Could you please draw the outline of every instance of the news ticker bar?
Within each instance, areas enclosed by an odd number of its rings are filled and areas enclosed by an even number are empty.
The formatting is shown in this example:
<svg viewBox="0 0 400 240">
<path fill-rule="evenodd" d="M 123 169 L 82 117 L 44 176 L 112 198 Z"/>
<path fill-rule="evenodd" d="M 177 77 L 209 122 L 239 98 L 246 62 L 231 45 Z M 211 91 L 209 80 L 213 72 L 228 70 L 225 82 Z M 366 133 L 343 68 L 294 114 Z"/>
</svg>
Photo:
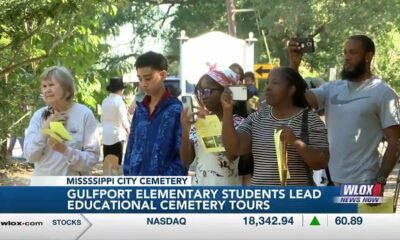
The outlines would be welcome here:
<svg viewBox="0 0 400 240">
<path fill-rule="evenodd" d="M 221 239 L 241 239 L 314 239 L 318 240 L 329 239 L 355 239 L 370 240 L 383 239 L 387 240 L 399 238 L 400 230 L 400 214 L 128 214 L 0 214 L 0 239 L 78 239 L 82 240 L 97 239 L 144 239 Z"/>
<path fill-rule="evenodd" d="M 21 213 L 46 213 L 57 214 L 68 213 L 83 214 L 87 213 L 112 214 L 126 213 L 161 214 L 169 214 L 182 213 L 187 214 L 198 213 L 202 214 L 225 213 L 246 213 L 250 214 L 273 213 L 302 213 L 358 213 L 358 203 L 343 204 L 334 202 L 334 198 L 340 195 L 340 189 L 336 187 L 227 187 L 154 186 L 150 188 L 142 186 L 126 187 L 83 187 L 67 186 L 41 187 L 0 187 L 0 213 L 16 214 Z"/>
</svg>

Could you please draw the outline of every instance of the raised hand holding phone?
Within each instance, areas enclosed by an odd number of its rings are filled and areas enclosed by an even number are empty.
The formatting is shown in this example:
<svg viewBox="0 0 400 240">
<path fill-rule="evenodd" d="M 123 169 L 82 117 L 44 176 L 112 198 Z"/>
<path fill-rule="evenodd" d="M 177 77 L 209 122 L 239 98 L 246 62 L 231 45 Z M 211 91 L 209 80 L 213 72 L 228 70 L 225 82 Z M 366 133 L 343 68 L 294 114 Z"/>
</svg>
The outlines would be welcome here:
<svg viewBox="0 0 400 240">
<path fill-rule="evenodd" d="M 311 53 L 315 52 L 315 50 L 314 41 L 312 37 L 309 37 L 305 38 L 297 38 L 293 40 L 297 42 L 301 52 L 304 53 Z"/>
<path fill-rule="evenodd" d="M 191 96 L 182 96 L 182 98 L 183 108 L 185 112 L 187 117 L 190 117 L 191 122 L 193 122 L 196 120 L 194 119 L 193 102 Z"/>
<path fill-rule="evenodd" d="M 245 86 L 230 86 L 229 89 L 232 95 L 232 99 L 235 101 L 247 101 L 247 87 Z"/>
</svg>

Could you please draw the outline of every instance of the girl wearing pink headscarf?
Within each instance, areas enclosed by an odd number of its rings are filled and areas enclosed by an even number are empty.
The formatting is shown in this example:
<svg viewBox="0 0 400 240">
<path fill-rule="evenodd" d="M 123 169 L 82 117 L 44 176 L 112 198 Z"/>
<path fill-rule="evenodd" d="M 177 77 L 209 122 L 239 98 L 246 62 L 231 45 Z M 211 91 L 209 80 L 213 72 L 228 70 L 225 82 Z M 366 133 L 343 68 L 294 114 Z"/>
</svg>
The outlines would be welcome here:
<svg viewBox="0 0 400 240">
<path fill-rule="evenodd" d="M 232 156 L 222 152 L 212 153 L 206 152 L 204 147 L 201 143 L 195 127 L 191 122 L 191 116 L 187 116 L 187 109 L 185 109 L 181 115 L 182 131 L 182 142 L 180 150 L 181 158 L 187 167 L 194 162 L 196 163 L 195 170 L 195 175 L 192 182 L 193 185 L 230 186 L 241 185 L 241 180 L 238 171 L 239 156 Z M 226 87 L 239 84 L 239 76 L 229 68 L 223 70 L 212 70 L 202 76 L 196 86 L 195 91 L 196 97 L 201 107 L 197 114 L 200 118 L 206 114 L 214 114 L 222 121 L 223 111 L 220 98 Z M 234 114 L 233 117 L 235 126 L 238 126 L 244 119 L 238 115 Z"/>
</svg>

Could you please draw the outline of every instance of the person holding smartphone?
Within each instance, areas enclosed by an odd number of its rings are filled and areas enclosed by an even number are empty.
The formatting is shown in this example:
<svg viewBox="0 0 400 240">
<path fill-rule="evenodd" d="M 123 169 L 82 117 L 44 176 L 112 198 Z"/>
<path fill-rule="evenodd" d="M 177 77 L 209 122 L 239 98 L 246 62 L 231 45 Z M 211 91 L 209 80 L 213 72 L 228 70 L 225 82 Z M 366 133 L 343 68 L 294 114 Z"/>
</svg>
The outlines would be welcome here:
<svg viewBox="0 0 400 240">
<path fill-rule="evenodd" d="M 371 65 L 375 52 L 375 45 L 372 39 L 364 35 L 355 35 L 348 38 L 343 48 L 343 68 L 341 72 L 342 80 L 331 81 L 311 90 L 305 91 L 305 97 L 309 105 L 314 109 L 325 110 L 329 139 L 330 156 L 329 167 L 332 180 L 336 185 L 347 184 L 381 184 L 382 193 L 387 178 L 398 160 L 400 153 L 399 143 L 400 133 L 400 111 L 398 95 L 383 79 L 373 74 Z M 290 67 L 297 71 L 302 60 L 303 52 L 300 43 L 293 39 L 288 44 Z M 378 147 L 384 136 L 387 141 L 387 147 L 382 160 L 379 155 Z"/>
<path fill-rule="evenodd" d="M 265 96 L 269 104 L 258 111 L 249 115 L 235 131 L 235 122 L 232 117 L 233 103 L 231 95 L 226 92 L 221 96 L 221 104 L 223 111 L 222 140 L 228 155 L 244 155 L 252 152 L 254 160 L 254 170 L 252 180 L 252 185 L 281 185 L 274 140 L 274 131 L 282 128 L 281 140 L 287 144 L 288 167 L 291 177 L 287 180 L 286 185 L 293 185 L 302 186 L 313 185 L 311 169 L 322 169 L 327 166 L 329 157 L 326 127 L 316 113 L 307 110 L 308 105 L 304 95 L 307 85 L 299 73 L 288 67 L 274 68 L 270 73 L 267 86 L 265 90 Z M 307 135 L 308 141 L 302 138 L 302 133 Z M 307 123 L 307 130 L 303 129 Z M 304 124 L 304 118 L 308 120 Z"/>
<path fill-rule="evenodd" d="M 223 113 L 220 99 L 222 94 L 227 86 L 231 86 L 239 84 L 239 78 L 237 74 L 230 69 L 226 69 L 222 71 L 212 70 L 202 76 L 195 88 L 195 94 L 200 107 L 196 108 L 198 112 L 190 114 L 191 109 L 185 108 L 181 115 L 182 133 L 182 143 L 180 149 L 181 158 L 187 167 L 196 160 L 195 174 L 192 185 L 208 185 L 212 186 L 219 185 L 241 185 L 241 179 L 238 172 L 239 155 L 231 155 L 224 152 L 210 153 L 205 151 L 204 147 L 201 143 L 198 135 L 196 129 L 193 124 L 193 114 L 197 114 L 198 117 L 204 118 L 205 115 L 214 114 L 221 120 Z M 235 126 L 238 126 L 243 120 L 243 118 L 233 113 L 232 118 Z"/>
</svg>

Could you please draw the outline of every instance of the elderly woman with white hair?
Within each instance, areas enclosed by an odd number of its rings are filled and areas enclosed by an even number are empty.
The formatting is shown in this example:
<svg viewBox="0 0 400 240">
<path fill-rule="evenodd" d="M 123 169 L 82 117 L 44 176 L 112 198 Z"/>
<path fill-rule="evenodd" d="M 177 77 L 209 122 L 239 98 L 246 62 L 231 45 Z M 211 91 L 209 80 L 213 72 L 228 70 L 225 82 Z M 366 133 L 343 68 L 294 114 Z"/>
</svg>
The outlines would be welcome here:
<svg viewBox="0 0 400 240">
<path fill-rule="evenodd" d="M 54 66 L 45 70 L 40 77 L 42 94 L 47 106 L 36 111 L 30 121 L 30 123 L 25 135 L 24 150 L 24 154 L 28 161 L 34 163 L 34 176 L 62 176 L 89 175 L 93 166 L 99 161 L 100 149 L 99 140 L 97 130 L 98 123 L 91 110 L 87 107 L 73 101 L 75 92 L 75 87 L 74 78 L 66 67 Z M 65 128 L 72 137 L 72 141 L 61 142 L 45 134 L 41 133 L 41 129 L 49 128 L 51 121 L 62 122 Z"/>
</svg>

